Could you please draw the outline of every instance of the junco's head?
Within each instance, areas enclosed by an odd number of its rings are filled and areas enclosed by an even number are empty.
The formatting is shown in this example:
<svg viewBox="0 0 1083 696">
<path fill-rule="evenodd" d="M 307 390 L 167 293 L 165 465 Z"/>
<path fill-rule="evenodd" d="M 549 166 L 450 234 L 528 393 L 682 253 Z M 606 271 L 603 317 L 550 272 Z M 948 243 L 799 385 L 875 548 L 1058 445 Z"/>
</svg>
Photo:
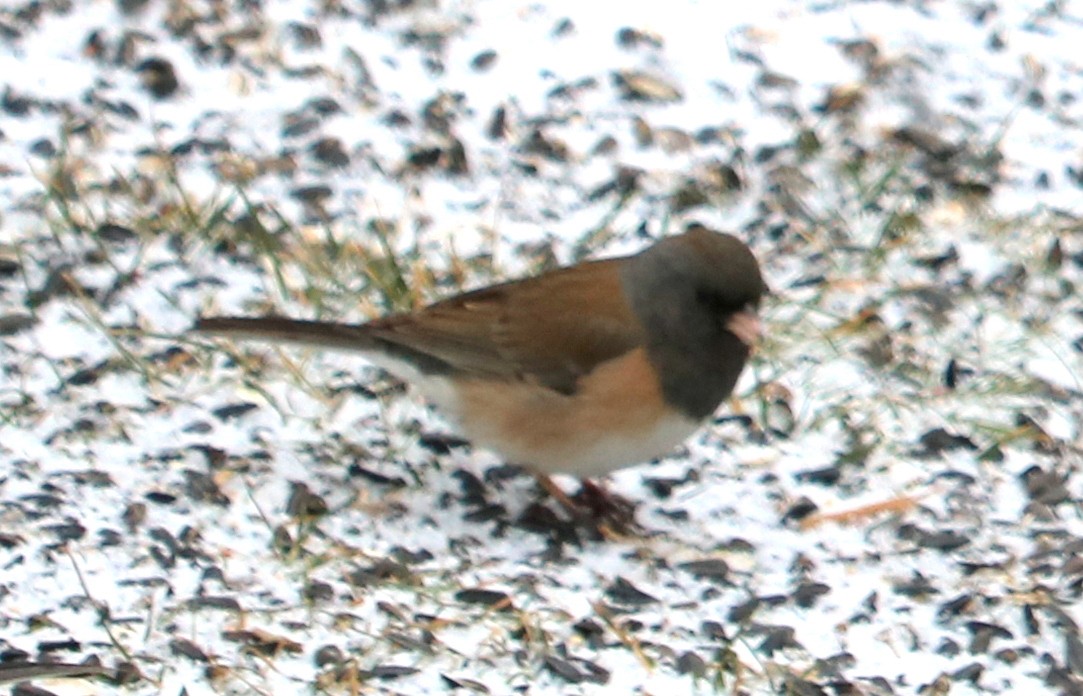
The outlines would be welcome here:
<svg viewBox="0 0 1083 696">
<path fill-rule="evenodd" d="M 736 237 L 693 224 L 684 234 L 664 239 L 637 255 L 629 258 L 624 270 L 624 287 L 630 305 L 646 329 L 646 347 L 659 375 L 668 402 L 694 419 L 708 418 L 731 391 L 761 331 L 756 313 L 766 289 L 758 264 L 748 247 Z"/>
</svg>

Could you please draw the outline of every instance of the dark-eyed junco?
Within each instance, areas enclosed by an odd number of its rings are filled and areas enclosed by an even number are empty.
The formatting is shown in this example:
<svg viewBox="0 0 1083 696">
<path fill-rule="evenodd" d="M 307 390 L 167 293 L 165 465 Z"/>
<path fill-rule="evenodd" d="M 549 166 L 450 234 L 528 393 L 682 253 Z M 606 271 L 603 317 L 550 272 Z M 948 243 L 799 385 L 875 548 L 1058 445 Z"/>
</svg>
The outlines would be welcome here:
<svg viewBox="0 0 1083 696">
<path fill-rule="evenodd" d="M 736 237 L 693 224 L 685 233 L 665 238 L 636 255 L 584 263 L 454 296 L 413 313 L 393 315 L 358 325 L 279 318 L 201 317 L 194 330 L 227 337 L 309 345 L 359 352 L 370 361 L 414 385 L 456 423 L 470 440 L 542 475 L 561 472 L 589 478 L 666 454 L 693 433 L 731 392 L 761 331 L 756 312 L 766 287 L 752 251 Z"/>
</svg>

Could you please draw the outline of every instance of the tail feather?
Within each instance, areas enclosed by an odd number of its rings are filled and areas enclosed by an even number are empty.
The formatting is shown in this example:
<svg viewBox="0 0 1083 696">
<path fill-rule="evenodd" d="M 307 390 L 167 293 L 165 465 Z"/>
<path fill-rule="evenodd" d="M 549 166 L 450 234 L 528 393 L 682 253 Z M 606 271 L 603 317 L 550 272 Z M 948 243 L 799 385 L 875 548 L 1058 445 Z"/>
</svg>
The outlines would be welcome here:
<svg viewBox="0 0 1083 696">
<path fill-rule="evenodd" d="M 80 678 L 112 675 L 115 671 L 96 665 L 90 664 L 44 663 L 27 661 L 21 662 L 0 663 L 0 684 L 21 682 L 39 679 L 72 678 Z"/>
<path fill-rule="evenodd" d="M 191 330 L 195 332 L 238 340 L 254 340 L 320 347 L 348 351 L 372 351 L 375 346 L 375 340 L 366 326 L 317 321 L 296 320 L 282 317 L 200 317 Z"/>
</svg>

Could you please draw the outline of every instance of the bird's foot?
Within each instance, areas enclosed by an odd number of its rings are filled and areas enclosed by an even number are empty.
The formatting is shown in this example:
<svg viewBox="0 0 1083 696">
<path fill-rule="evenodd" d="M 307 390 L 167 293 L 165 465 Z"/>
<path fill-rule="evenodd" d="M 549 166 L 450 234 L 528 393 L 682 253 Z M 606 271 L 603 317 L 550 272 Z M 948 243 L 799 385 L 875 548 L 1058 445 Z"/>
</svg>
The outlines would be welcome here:
<svg viewBox="0 0 1083 696">
<path fill-rule="evenodd" d="M 643 531 L 635 520 L 635 503 L 609 491 L 597 483 L 588 479 L 582 479 L 580 490 L 571 497 L 547 475 L 539 473 L 535 475 L 540 487 L 562 506 L 570 515 L 575 523 L 584 525 L 599 533 L 603 538 L 614 539 L 626 536 L 636 536 Z"/>
</svg>

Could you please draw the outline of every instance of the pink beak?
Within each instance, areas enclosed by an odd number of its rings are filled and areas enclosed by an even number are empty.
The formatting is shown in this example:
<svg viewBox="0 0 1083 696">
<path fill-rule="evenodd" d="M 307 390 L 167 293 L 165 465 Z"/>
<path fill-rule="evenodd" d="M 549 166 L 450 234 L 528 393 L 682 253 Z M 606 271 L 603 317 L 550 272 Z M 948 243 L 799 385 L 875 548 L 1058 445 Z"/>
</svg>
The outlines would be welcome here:
<svg viewBox="0 0 1083 696">
<path fill-rule="evenodd" d="M 752 350 L 763 336 L 762 324 L 753 310 L 749 309 L 738 312 L 730 317 L 724 327 L 735 335 L 743 343 Z"/>
</svg>

